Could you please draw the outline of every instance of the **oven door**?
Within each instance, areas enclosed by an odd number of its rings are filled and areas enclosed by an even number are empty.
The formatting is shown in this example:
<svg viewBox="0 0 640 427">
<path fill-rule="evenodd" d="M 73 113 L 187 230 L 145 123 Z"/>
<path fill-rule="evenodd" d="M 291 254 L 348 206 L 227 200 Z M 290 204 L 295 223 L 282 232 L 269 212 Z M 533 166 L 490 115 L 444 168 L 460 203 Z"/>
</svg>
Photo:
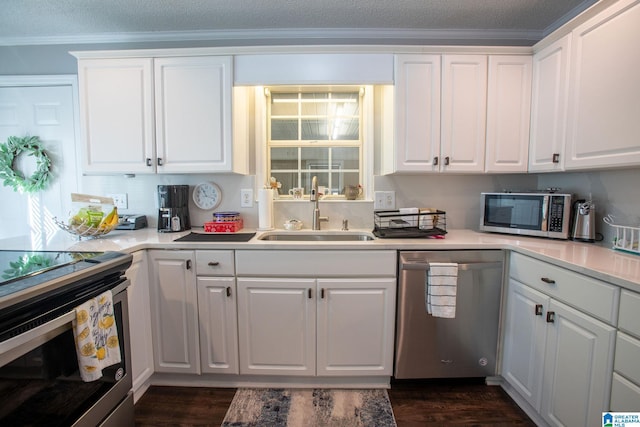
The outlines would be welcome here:
<svg viewBox="0 0 640 427">
<path fill-rule="evenodd" d="M 94 382 L 83 382 L 79 373 L 72 327 L 75 311 L 70 312 L 20 335 L 0 343 L 0 425 L 63 426 L 81 426 L 114 425 L 112 421 L 117 418 L 119 426 L 133 425 L 133 400 L 131 394 L 132 382 L 129 370 L 130 348 L 128 335 L 129 325 L 126 287 L 130 284 L 127 280 L 113 289 L 114 312 L 119 338 L 122 362 L 103 369 L 103 376 Z"/>
</svg>

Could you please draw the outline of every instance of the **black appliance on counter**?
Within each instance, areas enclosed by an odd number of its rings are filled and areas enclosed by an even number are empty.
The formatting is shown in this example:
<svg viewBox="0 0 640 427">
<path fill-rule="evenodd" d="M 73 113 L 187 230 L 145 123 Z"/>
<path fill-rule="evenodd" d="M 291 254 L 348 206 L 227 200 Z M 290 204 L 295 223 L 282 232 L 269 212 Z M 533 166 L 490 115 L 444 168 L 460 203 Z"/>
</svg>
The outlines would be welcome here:
<svg viewBox="0 0 640 427">
<path fill-rule="evenodd" d="M 189 202 L 189 185 L 158 185 L 157 189 L 158 195 L 159 216 L 158 217 L 158 232 L 177 232 L 191 229 L 189 210 L 188 206 Z"/>
<path fill-rule="evenodd" d="M 117 252 L 86 252 L 0 251 L 0 402 L 0 425 L 61 426 L 134 426 L 134 409 L 131 374 L 127 288 L 131 282 L 123 275 L 133 260 L 131 255 Z M 75 318 L 75 307 L 100 294 L 110 289 L 113 296 L 113 308 L 122 362 L 104 368 L 102 378 L 85 383 L 80 376 L 75 347 L 72 323 Z"/>
</svg>

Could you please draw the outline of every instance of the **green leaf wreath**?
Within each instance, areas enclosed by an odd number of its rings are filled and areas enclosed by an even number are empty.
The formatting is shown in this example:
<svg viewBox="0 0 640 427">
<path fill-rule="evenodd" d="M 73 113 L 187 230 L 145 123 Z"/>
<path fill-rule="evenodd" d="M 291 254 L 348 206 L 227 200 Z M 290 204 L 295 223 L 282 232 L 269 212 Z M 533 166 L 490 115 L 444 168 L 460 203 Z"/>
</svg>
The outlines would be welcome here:
<svg viewBox="0 0 640 427">
<path fill-rule="evenodd" d="M 37 136 L 29 136 L 22 138 L 10 136 L 5 144 L 0 145 L 0 177 L 3 181 L 4 186 L 12 187 L 14 191 L 27 192 L 27 193 L 36 192 L 45 189 L 48 184 L 51 177 L 51 161 L 44 149 L 40 140 Z M 15 159 L 23 152 L 30 156 L 36 157 L 36 170 L 30 177 L 26 177 L 14 168 Z"/>
</svg>

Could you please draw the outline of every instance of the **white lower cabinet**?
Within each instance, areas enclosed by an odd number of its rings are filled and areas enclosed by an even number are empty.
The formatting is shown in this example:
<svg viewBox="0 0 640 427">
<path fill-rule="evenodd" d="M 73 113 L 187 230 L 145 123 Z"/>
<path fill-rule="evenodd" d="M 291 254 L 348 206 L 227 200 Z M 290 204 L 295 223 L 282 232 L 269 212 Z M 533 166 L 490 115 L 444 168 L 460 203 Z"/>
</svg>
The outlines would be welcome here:
<svg viewBox="0 0 640 427">
<path fill-rule="evenodd" d="M 174 373 L 200 373 L 200 360 L 198 348 L 198 323 L 196 281 L 196 273 L 192 263 L 195 258 L 193 251 L 158 250 L 149 250 L 149 258 L 151 278 L 150 293 L 154 356 L 154 366 L 156 372 Z"/>
<path fill-rule="evenodd" d="M 148 381 L 154 372 L 153 350 L 151 336 L 151 322 L 149 300 L 149 276 L 146 252 L 145 250 L 134 252 L 132 266 L 126 271 L 126 277 L 130 279 L 131 283 L 127 289 L 129 313 L 131 358 L 131 368 L 134 396 L 135 402 L 145 392 L 149 385 Z"/>
<path fill-rule="evenodd" d="M 511 256 L 510 275 L 504 331 L 502 374 L 510 389 L 517 393 L 516 401 L 524 401 L 547 425 L 560 426 L 601 426 L 601 413 L 609 410 L 609 404 L 614 344 L 616 331 L 611 325 L 595 318 L 588 309 L 574 305 L 574 301 L 558 301 L 557 296 L 562 295 L 575 284 L 582 287 L 583 297 L 593 293 L 610 291 L 610 297 L 595 302 L 606 312 L 609 306 L 614 306 L 618 296 L 618 289 L 608 284 L 591 283 L 591 279 L 516 253 Z"/>
<path fill-rule="evenodd" d="M 313 376 L 390 376 L 392 372 L 395 295 L 395 278 L 373 278 L 323 279 L 301 278 L 238 278 L 238 317 L 240 344 L 240 374 L 259 374 Z"/>
<path fill-rule="evenodd" d="M 614 365 L 614 371 L 611 395 L 611 410 L 619 412 L 632 412 L 637 411 L 640 405 L 640 294 L 626 290 L 622 290 L 620 300 L 620 306 Z"/>
</svg>

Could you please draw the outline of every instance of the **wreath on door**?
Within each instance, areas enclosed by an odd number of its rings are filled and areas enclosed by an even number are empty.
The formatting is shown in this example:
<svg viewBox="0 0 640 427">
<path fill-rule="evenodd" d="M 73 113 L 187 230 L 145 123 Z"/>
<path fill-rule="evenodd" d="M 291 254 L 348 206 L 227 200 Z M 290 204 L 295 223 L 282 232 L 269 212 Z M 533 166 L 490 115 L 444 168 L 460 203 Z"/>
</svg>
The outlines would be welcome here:
<svg viewBox="0 0 640 427">
<path fill-rule="evenodd" d="M 47 187 L 51 177 L 51 160 L 43 148 L 39 137 L 35 136 L 29 136 L 21 138 L 14 136 L 10 136 L 5 144 L 0 145 L 0 177 L 3 181 L 3 185 L 10 187 L 15 191 L 31 193 L 43 190 Z M 15 168 L 15 159 L 23 153 L 29 156 L 33 156 L 36 161 L 36 170 L 31 176 L 25 177 L 20 171 Z"/>
</svg>

